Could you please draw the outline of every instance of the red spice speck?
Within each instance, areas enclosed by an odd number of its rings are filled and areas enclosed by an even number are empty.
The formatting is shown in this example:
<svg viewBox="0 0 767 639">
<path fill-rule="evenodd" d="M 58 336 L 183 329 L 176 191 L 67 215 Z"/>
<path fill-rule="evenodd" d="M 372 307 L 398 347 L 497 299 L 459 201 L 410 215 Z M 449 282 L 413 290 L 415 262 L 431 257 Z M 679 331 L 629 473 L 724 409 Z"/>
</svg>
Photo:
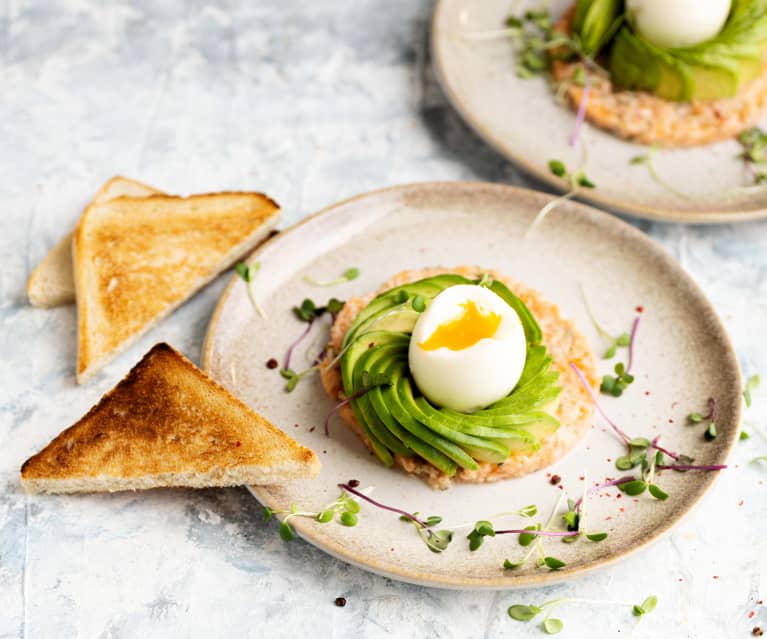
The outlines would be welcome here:
<svg viewBox="0 0 767 639">
<path fill-rule="evenodd" d="M 678 582 L 683 582 L 683 578 L 678 578 Z"/>
<path fill-rule="evenodd" d="M 584 481 L 585 479 L 585 477 L 583 476 L 579 476 L 579 480 Z"/>
<path fill-rule="evenodd" d="M 622 513 L 626 512 L 624 511 L 626 510 L 622 507 L 618 509 L 620 510 L 619 511 Z"/>
<path fill-rule="evenodd" d="M 649 391 L 645 391 L 645 395 L 648 396 L 652 395 L 651 394 L 651 392 Z"/>
<path fill-rule="evenodd" d="M 561 490 L 563 490 L 563 486 L 561 484 L 557 487 Z"/>
<path fill-rule="evenodd" d="M 718 580 L 719 578 L 719 576 L 718 575 L 714 575 L 713 578 L 713 579 Z"/>
<path fill-rule="evenodd" d="M 277 368 L 279 364 L 277 360 L 274 358 L 270 358 L 266 363 L 266 367 L 269 369 L 273 369 Z"/>
<path fill-rule="evenodd" d="M 612 518 L 612 516 L 608 516 L 604 519 L 606 519 L 606 521 L 610 521 Z"/>
<path fill-rule="evenodd" d="M 323 454 L 327 454 L 327 450 L 323 450 L 323 452 L 322 450 Z"/>
<path fill-rule="evenodd" d="M 295 428 L 298 428 L 299 426 L 298 422 L 297 424 L 296 422 L 294 425 Z"/>
<path fill-rule="evenodd" d="M 607 458 L 607 462 L 612 462 L 612 459 L 611 458 Z"/>
<path fill-rule="evenodd" d="M 334 602 L 335 606 L 339 607 L 343 607 L 346 606 L 347 600 L 343 597 L 337 597 Z"/>
<path fill-rule="evenodd" d="M 748 614 L 748 618 L 750 619 L 754 617 L 755 615 L 755 611 L 750 611 Z"/>
<path fill-rule="evenodd" d="M 738 504 L 738 506 L 743 506 L 744 504 L 744 500 L 740 500 Z"/>
<path fill-rule="evenodd" d="M 240 440 L 236 441 L 235 445 L 237 446 L 235 447 L 239 447 L 241 446 L 241 442 L 239 441 Z"/>
<path fill-rule="evenodd" d="M 348 481 L 348 485 L 353 488 L 355 488 L 359 486 L 360 484 L 359 480 L 353 479 L 352 479 Z"/>
<path fill-rule="evenodd" d="M 761 627 L 757 626 L 755 626 L 752 630 L 752 635 L 755 636 L 762 636 L 764 635 L 764 631 Z"/>
<path fill-rule="evenodd" d="M 619 493 L 616 495 L 616 499 L 620 499 L 622 498 L 622 494 L 620 493 Z"/>
<path fill-rule="evenodd" d="M 550 480 L 549 481 L 551 485 L 555 485 L 559 484 L 561 480 L 561 476 L 554 474 L 556 475 L 551 476 Z"/>
<path fill-rule="evenodd" d="M 635 309 L 637 313 L 642 313 L 644 310 L 643 306 L 637 306 Z"/>
<path fill-rule="evenodd" d="M 763 600 L 758 600 L 757 603 L 758 605 L 762 605 L 763 604 Z"/>
<path fill-rule="evenodd" d="M 375 343 L 374 342 L 370 342 L 368 345 L 369 350 L 370 349 L 374 347 L 375 345 Z"/>
<path fill-rule="evenodd" d="M 671 418 L 669 418 L 668 421 L 670 423 L 674 423 L 674 420 Z"/>
</svg>

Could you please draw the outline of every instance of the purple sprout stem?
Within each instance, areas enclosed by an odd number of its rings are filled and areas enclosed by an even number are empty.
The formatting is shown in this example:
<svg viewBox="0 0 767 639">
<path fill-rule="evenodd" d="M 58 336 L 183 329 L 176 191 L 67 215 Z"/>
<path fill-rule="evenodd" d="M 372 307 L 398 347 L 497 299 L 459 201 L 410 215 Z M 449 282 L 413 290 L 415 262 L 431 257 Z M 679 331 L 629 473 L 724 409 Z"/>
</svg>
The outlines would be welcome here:
<svg viewBox="0 0 767 639">
<path fill-rule="evenodd" d="M 606 488 L 617 486 L 636 480 L 635 476 L 627 476 L 615 480 L 611 480 L 595 486 L 589 489 L 586 493 L 587 496 L 600 491 Z M 579 512 L 584 498 L 582 497 L 575 502 L 575 510 Z"/>
<path fill-rule="evenodd" d="M 580 534 L 578 531 L 554 531 L 536 530 L 514 529 L 509 529 L 505 530 L 496 530 L 495 535 L 506 534 L 527 534 L 540 536 L 557 537 L 565 537 L 576 536 Z"/>
<path fill-rule="evenodd" d="M 356 490 L 346 483 L 338 484 L 339 488 L 356 496 L 381 509 L 396 513 L 402 515 L 424 528 L 429 528 L 426 523 L 414 515 L 403 510 L 383 504 Z"/>
<path fill-rule="evenodd" d="M 614 423 L 607 415 L 600 405 L 598 399 L 592 389 L 585 376 L 575 363 L 571 361 L 569 366 L 572 368 L 591 397 L 597 410 L 605 420 L 625 443 L 626 445 L 630 445 L 631 438 Z"/>
<path fill-rule="evenodd" d="M 577 143 L 580 131 L 584 123 L 586 106 L 588 100 L 591 87 L 591 76 L 588 70 L 586 70 L 583 90 L 576 117 L 575 125 L 569 141 L 571 146 L 575 146 Z"/>
<path fill-rule="evenodd" d="M 651 443 L 652 448 L 661 452 L 675 460 L 679 460 L 679 455 L 676 454 L 663 447 L 661 447 L 658 443 L 660 436 L 656 436 Z"/>
<path fill-rule="evenodd" d="M 633 362 L 634 349 L 635 339 L 639 324 L 640 323 L 641 315 L 637 315 L 634 320 L 631 331 L 630 335 L 630 339 L 628 349 L 628 363 L 626 369 L 626 374 L 628 374 L 631 370 Z"/>
<path fill-rule="evenodd" d="M 295 349 L 298 345 L 310 332 L 314 323 L 314 319 L 311 319 L 308 323 L 307 327 L 304 331 L 289 347 L 286 354 L 285 362 L 284 366 L 284 370 L 289 370 L 292 356 Z"/>
<path fill-rule="evenodd" d="M 727 469 L 728 465 L 696 465 L 675 464 L 671 465 L 658 465 L 657 470 L 670 470 L 685 471 L 689 470 L 710 471 L 717 471 Z"/>
</svg>

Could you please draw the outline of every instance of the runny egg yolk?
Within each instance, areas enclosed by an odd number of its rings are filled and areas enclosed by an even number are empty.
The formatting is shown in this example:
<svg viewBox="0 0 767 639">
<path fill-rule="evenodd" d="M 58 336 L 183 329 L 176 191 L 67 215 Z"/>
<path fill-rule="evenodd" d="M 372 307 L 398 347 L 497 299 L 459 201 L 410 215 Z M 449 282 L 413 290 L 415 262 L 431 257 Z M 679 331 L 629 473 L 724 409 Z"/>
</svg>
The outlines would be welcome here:
<svg viewBox="0 0 767 639">
<path fill-rule="evenodd" d="M 417 345 L 423 349 L 429 351 L 444 347 L 454 351 L 462 350 L 470 347 L 485 338 L 490 338 L 494 336 L 501 322 L 501 316 L 491 311 L 484 313 L 471 299 L 460 305 L 465 310 L 459 317 L 439 325 L 429 338 Z"/>
</svg>

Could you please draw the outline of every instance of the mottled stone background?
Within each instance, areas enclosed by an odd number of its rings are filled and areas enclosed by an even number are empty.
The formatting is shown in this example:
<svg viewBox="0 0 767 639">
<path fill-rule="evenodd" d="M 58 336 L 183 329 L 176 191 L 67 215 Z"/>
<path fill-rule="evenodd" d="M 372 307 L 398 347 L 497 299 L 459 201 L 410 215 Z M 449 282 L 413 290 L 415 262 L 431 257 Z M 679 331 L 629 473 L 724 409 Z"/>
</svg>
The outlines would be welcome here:
<svg viewBox="0 0 767 639">
<path fill-rule="evenodd" d="M 538 628 L 509 620 L 507 605 L 566 596 L 607 597 L 633 602 L 655 592 L 660 601 L 657 611 L 641 623 L 634 637 L 747 637 L 754 625 L 767 625 L 767 609 L 755 602 L 765 597 L 767 568 L 766 469 L 746 462 L 767 450 L 767 441 L 757 436 L 737 446 L 730 468 L 699 507 L 671 535 L 627 562 L 567 585 L 516 593 L 438 591 L 394 583 L 340 563 L 300 541 L 287 545 L 260 518 L 260 508 L 244 489 L 52 498 L 25 497 L 17 481 L 20 462 L 72 422 L 120 378 L 150 344 L 165 338 L 197 361 L 205 329 L 225 278 L 214 283 L 90 384 L 79 389 L 74 383 L 75 309 L 35 310 L 25 304 L 24 284 L 31 268 L 75 221 L 87 200 L 105 179 L 120 172 L 168 191 L 186 193 L 234 188 L 266 190 L 284 206 L 284 226 L 339 199 L 376 187 L 421 180 L 473 179 L 531 184 L 466 129 L 437 87 L 428 57 L 428 23 L 432 3 L 425 0 L 264 0 L 247 2 L 70 0 L 2 0 L 0 8 L 0 486 L 0 637 L 9 637 L 379 637 L 536 637 Z M 703 228 L 639 223 L 682 262 L 714 302 L 731 333 L 746 373 L 767 370 L 767 223 Z M 561 610 L 568 637 L 627 636 L 635 622 L 626 609 L 572 605 Z M 767 398 L 762 394 L 746 418 L 765 426 Z M 331 604 L 339 594 L 349 598 L 345 609 Z"/>
</svg>

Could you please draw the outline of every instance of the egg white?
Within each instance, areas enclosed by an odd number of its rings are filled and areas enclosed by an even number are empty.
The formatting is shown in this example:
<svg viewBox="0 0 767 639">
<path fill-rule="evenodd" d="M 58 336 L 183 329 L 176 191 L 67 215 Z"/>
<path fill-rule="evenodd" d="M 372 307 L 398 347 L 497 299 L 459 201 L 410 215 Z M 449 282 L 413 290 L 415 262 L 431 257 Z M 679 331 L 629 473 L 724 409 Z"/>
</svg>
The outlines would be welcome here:
<svg viewBox="0 0 767 639">
<path fill-rule="evenodd" d="M 662 48 L 689 47 L 713 38 L 720 32 L 726 21 L 731 7 L 731 0 L 626 0 L 626 13 L 633 28 L 645 40 Z"/>
<path fill-rule="evenodd" d="M 486 406 L 508 395 L 518 383 L 525 364 L 527 347 L 523 326 L 516 312 L 496 294 L 485 287 L 473 285 L 455 285 L 438 294 L 416 322 L 409 347 L 409 366 L 415 382 L 422 394 L 435 405 L 465 412 L 469 412 Z M 434 350 L 425 350 L 419 345 L 427 340 L 439 326 L 464 314 L 463 304 L 470 300 L 482 311 L 496 313 L 502 319 L 492 338 L 483 338 L 473 345 L 461 350 L 452 350 L 444 346 Z"/>
</svg>

